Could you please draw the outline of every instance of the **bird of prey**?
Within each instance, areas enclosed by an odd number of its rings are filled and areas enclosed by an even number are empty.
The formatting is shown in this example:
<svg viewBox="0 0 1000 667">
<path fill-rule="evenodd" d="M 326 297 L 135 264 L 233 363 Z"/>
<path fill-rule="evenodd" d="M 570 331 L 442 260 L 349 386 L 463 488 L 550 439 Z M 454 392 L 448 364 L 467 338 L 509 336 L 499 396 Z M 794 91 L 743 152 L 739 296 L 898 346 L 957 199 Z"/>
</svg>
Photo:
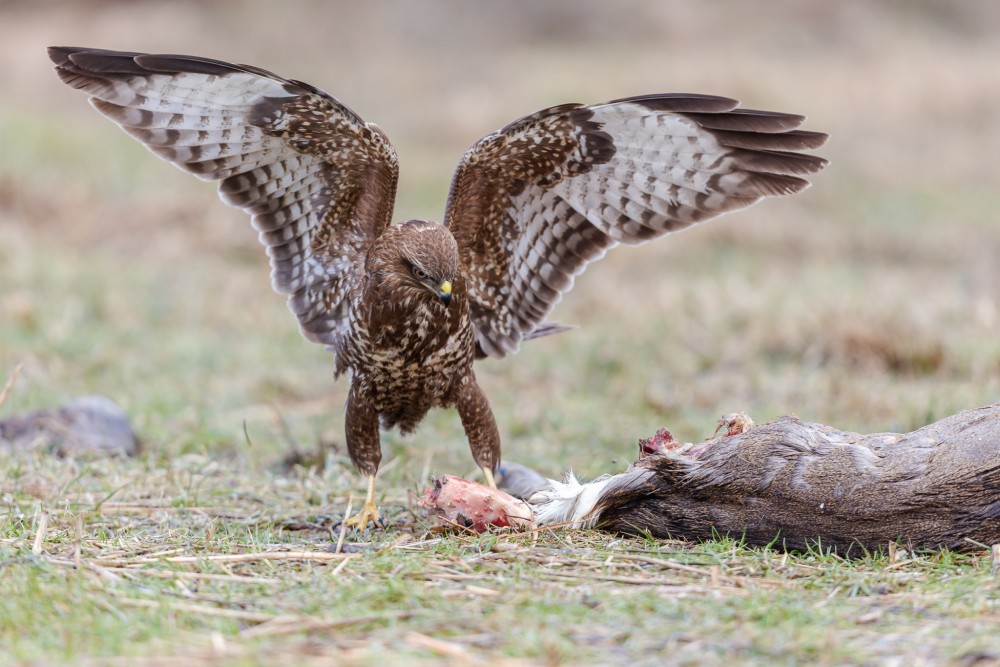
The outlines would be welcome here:
<svg viewBox="0 0 1000 667">
<path fill-rule="evenodd" d="M 593 105 L 563 104 L 532 113 L 481 139 L 467 151 L 455 171 L 442 224 L 419 220 L 391 224 L 398 173 L 397 154 L 383 131 L 319 88 L 251 66 L 192 56 L 131 53 L 53 46 L 48 52 L 62 81 L 87 93 L 93 106 L 160 157 L 204 180 L 217 180 L 222 201 L 248 212 L 270 259 L 273 289 L 286 296 L 305 338 L 333 350 L 337 375 L 349 371 L 351 382 L 346 411 L 346 441 L 352 462 L 369 480 L 365 506 L 345 524 L 362 530 L 372 521 L 383 524 L 374 500 L 375 476 L 381 459 L 379 427 L 412 431 L 432 407 L 456 407 L 474 458 L 491 487 L 500 458 L 500 437 L 489 403 L 475 380 L 474 359 L 512 355 L 524 340 L 563 330 L 545 319 L 584 268 L 618 244 L 635 245 L 752 204 L 767 196 L 795 193 L 810 185 L 803 177 L 823 169 L 826 160 L 797 152 L 822 146 L 828 135 L 798 129 L 803 116 L 738 108 L 735 99 L 697 94 L 650 94 Z"/>
</svg>

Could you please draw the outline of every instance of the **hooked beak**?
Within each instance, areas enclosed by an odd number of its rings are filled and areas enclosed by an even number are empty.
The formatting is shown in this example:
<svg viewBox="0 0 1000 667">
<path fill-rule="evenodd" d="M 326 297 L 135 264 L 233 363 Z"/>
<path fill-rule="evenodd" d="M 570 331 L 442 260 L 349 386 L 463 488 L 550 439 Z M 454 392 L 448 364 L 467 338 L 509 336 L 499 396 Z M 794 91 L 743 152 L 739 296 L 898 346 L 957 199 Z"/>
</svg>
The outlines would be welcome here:
<svg viewBox="0 0 1000 667">
<path fill-rule="evenodd" d="M 452 291 L 452 283 L 449 281 L 444 281 L 434 290 L 436 295 L 441 302 L 447 307 L 451 301 Z"/>
</svg>

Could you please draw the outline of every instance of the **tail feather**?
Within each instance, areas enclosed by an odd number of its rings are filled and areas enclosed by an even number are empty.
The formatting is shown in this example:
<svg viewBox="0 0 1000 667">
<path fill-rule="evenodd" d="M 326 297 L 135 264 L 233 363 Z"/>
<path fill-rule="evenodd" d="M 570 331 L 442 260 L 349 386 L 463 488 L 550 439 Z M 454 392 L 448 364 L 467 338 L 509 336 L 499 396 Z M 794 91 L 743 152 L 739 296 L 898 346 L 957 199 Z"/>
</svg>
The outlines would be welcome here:
<svg viewBox="0 0 1000 667">
<path fill-rule="evenodd" d="M 566 524 L 575 529 L 587 529 L 596 527 L 600 522 L 604 508 L 601 504 L 603 497 L 608 493 L 621 491 L 642 486 L 654 472 L 642 466 L 634 466 L 625 472 L 617 475 L 605 475 L 582 485 L 571 472 L 567 473 L 565 482 L 549 480 L 550 488 L 534 494 L 528 501 L 535 513 L 536 523 L 540 526 Z"/>
<path fill-rule="evenodd" d="M 529 340 L 556 334 L 571 330 L 577 327 L 569 325 L 563 325 L 553 322 L 542 322 L 532 331 L 523 336 L 523 340 Z"/>
<path fill-rule="evenodd" d="M 562 325 L 552 322 L 543 322 L 530 332 L 524 335 L 522 340 L 529 340 L 557 334 L 577 328 L 571 325 Z M 479 340 L 476 341 L 476 359 L 483 359 L 490 356 L 483 348 Z"/>
</svg>

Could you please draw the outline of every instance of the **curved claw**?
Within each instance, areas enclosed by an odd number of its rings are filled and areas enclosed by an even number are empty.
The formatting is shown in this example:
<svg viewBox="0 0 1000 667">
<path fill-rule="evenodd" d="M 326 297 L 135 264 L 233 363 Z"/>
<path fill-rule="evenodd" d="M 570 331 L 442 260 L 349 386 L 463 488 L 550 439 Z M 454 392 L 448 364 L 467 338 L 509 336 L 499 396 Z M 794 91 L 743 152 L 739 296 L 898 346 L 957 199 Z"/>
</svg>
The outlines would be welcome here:
<svg viewBox="0 0 1000 667">
<path fill-rule="evenodd" d="M 362 533 L 367 527 L 370 521 L 376 528 L 385 529 L 388 525 L 381 516 L 380 512 L 377 506 L 374 502 L 366 502 L 360 511 L 353 516 L 345 520 L 342 524 L 344 528 L 352 528 Z"/>
</svg>

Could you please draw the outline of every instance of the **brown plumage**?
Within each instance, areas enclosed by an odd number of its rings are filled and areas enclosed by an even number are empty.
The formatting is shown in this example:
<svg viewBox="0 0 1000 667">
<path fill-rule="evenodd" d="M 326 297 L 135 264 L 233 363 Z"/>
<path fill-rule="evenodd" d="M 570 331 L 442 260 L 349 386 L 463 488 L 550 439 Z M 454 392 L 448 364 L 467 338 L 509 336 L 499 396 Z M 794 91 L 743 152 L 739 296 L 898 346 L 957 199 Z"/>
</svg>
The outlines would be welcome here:
<svg viewBox="0 0 1000 667">
<path fill-rule="evenodd" d="M 383 132 L 316 87 L 253 67 L 188 56 L 138 54 L 55 46 L 48 51 L 63 82 L 88 93 L 94 106 L 159 156 L 202 179 L 219 180 L 222 200 L 249 213 L 271 260 L 273 289 L 285 295 L 306 339 L 328 345 L 335 355 L 337 372 L 350 371 L 352 380 L 347 409 L 347 443 L 353 462 L 370 477 L 368 503 L 355 524 L 373 517 L 373 479 L 380 460 L 378 425 L 412 430 L 431 407 L 456 406 L 475 458 L 491 482 L 501 445 L 494 419 L 471 367 L 476 356 L 503 357 L 516 352 L 522 340 L 563 330 L 544 319 L 583 269 L 615 245 L 641 243 L 774 195 L 794 193 L 809 185 L 801 176 L 820 171 L 826 160 L 794 152 L 821 146 L 827 135 L 797 130 L 802 116 L 738 109 L 736 100 L 705 95 L 667 94 L 629 98 L 598 105 L 566 104 L 531 114 L 482 139 L 466 153 L 454 176 L 443 225 L 416 220 L 390 227 L 398 173 L 397 155 Z"/>
</svg>

